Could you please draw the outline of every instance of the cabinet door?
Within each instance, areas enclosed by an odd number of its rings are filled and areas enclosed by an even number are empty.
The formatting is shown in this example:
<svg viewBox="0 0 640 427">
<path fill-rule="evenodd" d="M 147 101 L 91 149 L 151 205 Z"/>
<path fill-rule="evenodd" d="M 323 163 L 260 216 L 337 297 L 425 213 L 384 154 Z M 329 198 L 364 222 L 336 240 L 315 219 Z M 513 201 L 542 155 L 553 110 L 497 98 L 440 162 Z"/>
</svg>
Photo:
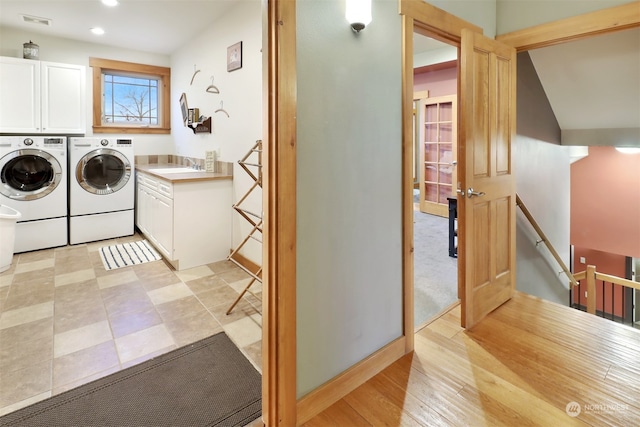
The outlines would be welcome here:
<svg viewBox="0 0 640 427">
<path fill-rule="evenodd" d="M 86 74 L 85 67 L 81 66 L 46 62 L 41 62 L 41 85 L 42 93 L 41 97 L 42 133 L 56 133 L 81 134 L 85 133 L 85 119 L 86 115 L 85 102 L 85 86 Z"/>
<path fill-rule="evenodd" d="M 448 217 L 448 197 L 455 197 L 455 190 L 457 185 L 456 170 L 457 148 L 457 116 L 456 95 L 433 98 L 427 98 L 420 101 L 420 115 L 421 119 L 420 136 L 421 149 L 420 154 L 420 208 L 422 212 Z"/>
<path fill-rule="evenodd" d="M 18 58 L 0 57 L 0 133 L 39 133 L 41 125 L 40 118 L 40 61 L 26 60 Z"/>
<path fill-rule="evenodd" d="M 153 206 L 152 210 L 153 214 L 153 235 L 160 250 L 166 253 L 170 260 L 174 260 L 173 251 L 173 236 L 174 232 L 173 217 L 173 200 L 159 196 L 154 196 L 153 201 Z"/>
<path fill-rule="evenodd" d="M 151 197 L 148 192 L 144 187 L 138 186 L 137 193 L 136 220 L 136 224 L 139 229 L 145 234 L 149 234 L 149 218 L 151 211 L 150 205 L 151 201 Z"/>
</svg>

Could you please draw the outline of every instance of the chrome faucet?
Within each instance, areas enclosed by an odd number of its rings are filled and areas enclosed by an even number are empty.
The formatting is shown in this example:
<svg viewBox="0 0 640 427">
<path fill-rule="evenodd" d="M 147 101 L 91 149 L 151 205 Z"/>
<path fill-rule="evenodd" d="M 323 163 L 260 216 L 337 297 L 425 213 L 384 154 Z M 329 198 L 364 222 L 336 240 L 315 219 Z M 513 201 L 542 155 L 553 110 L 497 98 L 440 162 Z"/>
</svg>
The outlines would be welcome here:
<svg viewBox="0 0 640 427">
<path fill-rule="evenodd" d="M 184 158 L 190 163 L 191 168 L 198 170 L 199 168 L 199 167 L 195 161 L 189 157 Z"/>
</svg>

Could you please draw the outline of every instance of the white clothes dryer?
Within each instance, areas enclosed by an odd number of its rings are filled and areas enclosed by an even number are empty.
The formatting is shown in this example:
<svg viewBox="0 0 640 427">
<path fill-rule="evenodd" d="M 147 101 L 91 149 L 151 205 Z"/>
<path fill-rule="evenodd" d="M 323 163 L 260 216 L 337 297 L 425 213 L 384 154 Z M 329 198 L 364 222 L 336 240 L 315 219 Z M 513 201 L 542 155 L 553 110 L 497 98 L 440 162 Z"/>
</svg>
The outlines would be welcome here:
<svg viewBox="0 0 640 427">
<path fill-rule="evenodd" d="M 9 206 L 21 212 L 21 219 L 16 223 L 14 253 L 36 250 L 67 245 L 68 241 L 67 137 L 51 136 L 0 136 L 0 204 Z"/>
<path fill-rule="evenodd" d="M 69 244 L 75 244 L 132 235 L 134 231 L 135 180 L 133 175 L 134 165 L 134 151 L 132 139 L 71 137 L 69 141 L 69 208 Z"/>
</svg>

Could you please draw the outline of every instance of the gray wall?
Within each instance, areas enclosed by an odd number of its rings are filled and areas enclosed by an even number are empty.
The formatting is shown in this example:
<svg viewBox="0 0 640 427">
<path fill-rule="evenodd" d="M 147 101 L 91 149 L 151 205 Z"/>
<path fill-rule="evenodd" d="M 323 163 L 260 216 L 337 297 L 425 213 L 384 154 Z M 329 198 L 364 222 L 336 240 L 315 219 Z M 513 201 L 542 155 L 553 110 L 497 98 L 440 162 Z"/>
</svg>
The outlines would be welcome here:
<svg viewBox="0 0 640 427">
<path fill-rule="evenodd" d="M 517 135 L 513 150 L 513 158 L 516 175 L 516 189 L 521 198 L 566 265 L 569 266 L 570 242 L 570 148 L 558 145 L 560 141 L 560 129 L 534 68 L 528 53 L 518 53 L 517 120 Z M 544 243 L 536 244 L 540 238 L 521 211 L 518 208 L 516 225 L 517 289 L 539 297 L 566 305 L 568 301 L 568 281 L 565 274 L 558 274 L 561 269 Z"/>
<path fill-rule="evenodd" d="M 344 0 L 306 0 L 297 2 L 297 69 L 298 75 L 297 152 L 297 393 L 299 398 L 402 335 L 402 256 L 401 175 L 401 23 L 396 0 L 373 0 L 373 22 L 359 34 L 354 34 L 344 18 Z"/>
<path fill-rule="evenodd" d="M 454 1 L 448 0 L 424 0 L 427 2 L 458 17 L 476 25 L 482 28 L 485 36 L 492 38 L 496 35 L 496 0 L 458 0 Z"/>
<path fill-rule="evenodd" d="M 528 52 L 520 52 L 517 57 L 517 72 L 518 76 L 517 95 L 517 134 L 526 137 L 555 144 L 561 144 L 561 131 L 553 111 L 537 74 L 530 56 Z"/>
</svg>

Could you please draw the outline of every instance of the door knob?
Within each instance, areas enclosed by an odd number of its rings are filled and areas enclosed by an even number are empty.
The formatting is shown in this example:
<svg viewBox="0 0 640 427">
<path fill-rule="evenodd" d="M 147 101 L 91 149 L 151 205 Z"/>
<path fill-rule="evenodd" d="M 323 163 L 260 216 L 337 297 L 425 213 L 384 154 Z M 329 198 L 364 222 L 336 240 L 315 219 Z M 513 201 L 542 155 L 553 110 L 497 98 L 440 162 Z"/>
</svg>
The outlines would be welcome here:
<svg viewBox="0 0 640 427">
<path fill-rule="evenodd" d="M 469 187 L 467 191 L 467 194 L 468 198 L 472 198 L 474 196 L 479 196 L 477 197 L 483 196 L 487 193 L 483 192 L 477 192 L 472 189 L 474 188 Z"/>
</svg>

